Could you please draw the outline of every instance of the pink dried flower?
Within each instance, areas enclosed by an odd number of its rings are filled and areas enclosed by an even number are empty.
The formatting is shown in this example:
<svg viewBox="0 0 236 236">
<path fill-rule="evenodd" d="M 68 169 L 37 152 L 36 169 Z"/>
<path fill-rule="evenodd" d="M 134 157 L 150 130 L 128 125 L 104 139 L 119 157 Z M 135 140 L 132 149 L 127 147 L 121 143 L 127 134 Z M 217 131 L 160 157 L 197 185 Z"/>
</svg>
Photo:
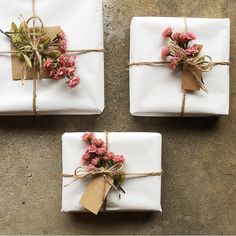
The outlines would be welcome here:
<svg viewBox="0 0 236 236">
<path fill-rule="evenodd" d="M 88 170 L 91 171 L 95 169 L 95 166 L 93 164 L 89 164 L 88 166 Z"/>
<path fill-rule="evenodd" d="M 196 40 L 196 36 L 192 33 L 191 32 L 187 32 L 184 34 L 184 38 L 188 41 Z"/>
<path fill-rule="evenodd" d="M 74 77 L 70 79 L 68 83 L 68 86 L 71 88 L 75 88 L 80 82 L 80 78 L 78 77 Z"/>
<path fill-rule="evenodd" d="M 114 162 L 119 163 L 123 163 L 124 161 L 124 156 L 122 155 L 115 155 L 113 159 Z"/>
<path fill-rule="evenodd" d="M 94 158 L 91 160 L 91 164 L 94 164 L 92 165 L 97 166 L 99 164 L 100 160 L 99 158 Z"/>
<path fill-rule="evenodd" d="M 55 76 L 54 75 L 54 79 L 59 79 L 63 77 L 67 74 L 67 68 L 65 67 L 62 67 L 58 68 L 58 69 Z"/>
<path fill-rule="evenodd" d="M 170 59 L 170 67 L 173 71 L 174 70 L 177 68 L 179 61 L 179 57 L 176 56 Z"/>
<path fill-rule="evenodd" d="M 90 158 L 90 156 L 88 152 L 87 151 L 83 154 L 82 159 L 85 160 L 89 160 Z"/>
<path fill-rule="evenodd" d="M 55 70 L 51 70 L 49 73 L 49 77 L 52 78 L 54 78 L 56 75 L 56 71 Z"/>
<path fill-rule="evenodd" d="M 59 62 L 64 66 L 66 66 L 67 56 L 64 55 L 66 54 L 61 54 L 59 57 Z"/>
<path fill-rule="evenodd" d="M 195 44 L 191 47 L 187 47 L 189 48 L 185 49 L 186 54 L 191 56 L 195 56 L 193 55 L 199 54 L 199 53 L 201 49 L 201 45 L 197 44 Z"/>
<path fill-rule="evenodd" d="M 171 37 L 172 35 L 172 28 L 171 27 L 167 27 L 162 33 L 162 36 L 165 37 Z"/>
<path fill-rule="evenodd" d="M 52 59 L 48 59 L 44 62 L 43 67 L 46 71 L 47 71 L 51 70 L 54 62 Z"/>
<path fill-rule="evenodd" d="M 65 34 L 64 31 L 60 31 L 62 32 L 58 33 L 58 38 L 62 40 L 66 39 L 65 38 Z"/>
<path fill-rule="evenodd" d="M 113 160 L 115 156 L 116 155 L 112 152 L 109 152 L 107 155 L 108 160 Z"/>
<path fill-rule="evenodd" d="M 97 147 L 99 148 L 103 146 L 104 145 L 104 141 L 101 139 L 94 139 L 93 144 Z"/>
<path fill-rule="evenodd" d="M 97 151 L 97 150 L 96 146 L 92 144 L 93 145 L 90 145 L 88 146 L 87 151 L 89 154 L 94 153 L 98 152 Z"/>
<path fill-rule="evenodd" d="M 69 67 L 73 67 L 75 66 L 75 62 L 76 58 L 75 56 L 66 56 L 65 54 L 61 54 L 59 58 L 59 62 L 64 66 Z"/>
<path fill-rule="evenodd" d="M 74 67 L 75 66 L 75 62 L 76 58 L 75 56 L 69 56 L 67 62 L 67 66 L 70 67 Z"/>
<path fill-rule="evenodd" d="M 104 155 L 105 154 L 107 150 L 106 147 L 102 147 L 97 149 L 97 154 L 100 155 Z"/>
<path fill-rule="evenodd" d="M 82 135 L 82 140 L 85 142 L 91 142 L 94 138 L 94 133 L 92 132 L 87 132 Z"/>
<path fill-rule="evenodd" d="M 175 32 L 177 33 L 174 33 L 172 37 L 173 37 L 173 39 L 177 44 L 181 44 L 184 43 L 184 34 L 179 32 Z"/>
<path fill-rule="evenodd" d="M 82 156 L 82 162 L 83 164 L 88 163 L 88 162 L 90 159 L 91 158 L 89 153 L 86 151 Z"/>
<path fill-rule="evenodd" d="M 76 68 L 74 67 L 70 67 L 67 69 L 67 73 L 69 76 L 73 76 L 75 72 Z"/>
<path fill-rule="evenodd" d="M 162 51 L 161 55 L 164 60 L 168 55 L 169 57 L 170 51 L 169 47 L 166 47 L 162 49 Z"/>
<path fill-rule="evenodd" d="M 67 44 L 66 40 L 62 39 L 64 40 L 60 40 L 59 44 L 59 48 L 60 48 L 62 52 L 65 52 L 67 48 Z"/>
</svg>

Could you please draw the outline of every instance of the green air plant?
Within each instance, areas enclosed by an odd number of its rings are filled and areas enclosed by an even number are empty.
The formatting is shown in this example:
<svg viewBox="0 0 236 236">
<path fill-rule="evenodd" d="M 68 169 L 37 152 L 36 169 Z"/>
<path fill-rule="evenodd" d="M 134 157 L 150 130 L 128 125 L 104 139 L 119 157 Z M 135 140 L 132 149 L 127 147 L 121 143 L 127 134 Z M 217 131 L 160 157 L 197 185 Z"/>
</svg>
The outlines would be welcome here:
<svg viewBox="0 0 236 236">
<path fill-rule="evenodd" d="M 11 43 L 14 48 L 11 53 L 14 54 L 24 62 L 24 66 L 26 69 L 23 77 L 26 77 L 27 71 L 32 70 L 36 73 L 37 77 L 41 77 L 42 73 L 42 66 L 44 61 L 48 58 L 57 59 L 62 53 L 59 46 L 59 39 L 58 34 L 52 39 L 46 35 L 42 22 L 40 19 L 41 18 L 33 17 L 26 21 L 22 17 L 19 27 L 12 21 L 10 32 L 5 32 L 0 29 L 0 32 L 4 34 L 8 39 Z M 41 23 L 40 27 L 35 27 L 35 20 L 37 20 Z M 34 22 L 33 27 L 29 27 L 30 20 Z"/>
</svg>

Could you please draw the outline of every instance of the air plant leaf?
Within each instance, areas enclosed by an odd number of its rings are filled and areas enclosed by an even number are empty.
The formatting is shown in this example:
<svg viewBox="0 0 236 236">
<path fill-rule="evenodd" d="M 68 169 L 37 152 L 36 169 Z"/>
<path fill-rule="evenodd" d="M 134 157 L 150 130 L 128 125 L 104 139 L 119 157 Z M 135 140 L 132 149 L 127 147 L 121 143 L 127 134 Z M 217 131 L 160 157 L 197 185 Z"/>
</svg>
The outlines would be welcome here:
<svg viewBox="0 0 236 236">
<path fill-rule="evenodd" d="M 51 42 L 51 40 L 48 36 L 47 38 L 42 38 L 40 42 L 40 43 L 44 44 L 44 48 L 47 48 Z"/>
<path fill-rule="evenodd" d="M 126 175 L 125 174 L 121 174 L 120 177 L 120 184 L 121 184 L 125 181 L 126 177 Z"/>
<path fill-rule="evenodd" d="M 12 22 L 11 26 L 11 30 L 12 32 L 17 33 L 18 32 L 18 28 L 16 24 L 13 22 Z"/>
<path fill-rule="evenodd" d="M 50 51 L 46 51 L 45 54 L 51 58 L 56 59 L 62 54 L 62 52 L 58 50 L 48 50 Z"/>
<path fill-rule="evenodd" d="M 19 50 L 24 51 L 28 51 L 32 50 L 32 47 L 29 45 L 25 45 L 21 47 L 20 46 Z"/>
<path fill-rule="evenodd" d="M 13 34 L 11 37 L 12 43 L 17 46 L 18 44 L 22 42 L 21 38 L 19 34 Z"/>
<path fill-rule="evenodd" d="M 22 33 L 24 30 L 24 23 L 22 21 L 21 24 L 19 26 L 18 32 Z"/>
<path fill-rule="evenodd" d="M 30 59 L 26 54 L 22 54 L 26 63 L 28 66 L 28 67 L 32 68 L 32 63 Z"/>
<path fill-rule="evenodd" d="M 44 44 L 40 43 L 38 47 L 39 52 L 40 51 L 43 51 L 44 49 Z"/>
</svg>

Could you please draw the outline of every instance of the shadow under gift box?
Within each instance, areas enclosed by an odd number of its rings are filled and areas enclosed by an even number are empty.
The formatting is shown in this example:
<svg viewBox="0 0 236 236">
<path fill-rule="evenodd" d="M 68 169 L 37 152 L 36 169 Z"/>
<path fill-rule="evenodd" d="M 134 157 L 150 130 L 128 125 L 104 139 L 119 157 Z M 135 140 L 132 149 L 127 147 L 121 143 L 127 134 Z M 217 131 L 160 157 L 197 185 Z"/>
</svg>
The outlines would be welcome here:
<svg viewBox="0 0 236 236">
<path fill-rule="evenodd" d="M 162 138 L 159 133 L 138 133 L 132 132 L 128 133 L 116 132 L 108 133 L 109 139 L 108 146 L 108 150 L 118 154 L 123 154 L 125 158 L 125 172 L 157 172 L 162 170 L 161 165 L 161 148 Z M 148 176 L 146 177 L 130 178 L 126 179 L 122 186 L 126 193 L 124 195 L 121 191 L 121 198 L 119 199 L 116 191 L 112 190 L 108 193 L 106 204 L 106 211 L 162 211 L 161 204 L 161 176 Z M 75 168 L 81 165 L 81 158 L 86 149 L 86 144 L 82 141 L 81 137 L 83 133 L 77 132 L 79 133 L 65 133 L 62 137 L 62 143 L 63 173 L 74 173 Z M 72 183 L 65 187 L 64 186 L 73 181 L 73 178 L 67 178 L 63 177 L 62 182 L 62 212 L 86 212 L 79 202 L 89 181 L 79 180 Z M 105 133 L 95 132 L 95 137 L 105 140 Z"/>
<path fill-rule="evenodd" d="M 133 116 L 180 116 L 182 103 L 183 93 L 181 86 L 183 71 L 174 72 L 166 65 L 160 65 L 156 66 L 130 66 L 130 111 Z M 185 32 L 185 22 L 184 18 L 170 17 L 134 17 L 131 22 L 130 45 L 130 62 L 151 61 L 157 61 L 162 62 L 161 52 L 163 48 L 167 46 L 167 39 L 162 37 L 162 33 L 166 27 L 172 27 L 175 32 Z M 201 90 L 186 94 L 185 109 L 184 115 L 187 116 L 228 115 L 229 111 L 229 65 L 217 65 L 209 72 L 203 73 L 204 84 L 208 91 L 208 94 Z M 187 30 L 195 34 L 197 39 L 192 42 L 203 45 L 202 55 L 209 55 L 213 62 L 229 62 L 230 38 L 230 23 L 229 19 L 187 18 L 186 17 Z"/>
<path fill-rule="evenodd" d="M 77 88 L 71 89 L 67 87 L 65 78 L 59 81 L 51 79 L 43 79 L 37 82 L 37 113 L 40 115 L 65 115 L 63 114 L 73 115 L 100 114 L 104 108 L 104 56 L 102 52 L 92 52 L 77 56 L 76 65 L 77 69 L 75 75 L 79 76 L 81 81 Z M 69 50 L 91 49 L 103 49 L 103 21 L 102 0 L 92 0 L 88 1 L 80 0 L 73 1 L 73 4 L 68 4 L 67 0 L 57 0 L 56 5 L 54 0 L 35 0 L 35 12 L 42 20 L 45 27 L 58 26 L 65 32 Z M 21 81 L 12 80 L 12 67 L 10 55 L 0 55 L 0 115 L 33 115 L 32 107 L 33 93 L 33 80 L 24 81 L 24 86 Z M 13 21 L 19 23 L 18 15 L 22 15 L 26 19 L 32 16 L 32 0 L 12 0 L 10 1 L 0 1 L 0 28 L 5 31 L 8 31 Z M 0 51 L 10 51 L 10 42 L 2 35 L 0 35 Z M 52 15 L 52 8 L 54 13 Z"/>
</svg>

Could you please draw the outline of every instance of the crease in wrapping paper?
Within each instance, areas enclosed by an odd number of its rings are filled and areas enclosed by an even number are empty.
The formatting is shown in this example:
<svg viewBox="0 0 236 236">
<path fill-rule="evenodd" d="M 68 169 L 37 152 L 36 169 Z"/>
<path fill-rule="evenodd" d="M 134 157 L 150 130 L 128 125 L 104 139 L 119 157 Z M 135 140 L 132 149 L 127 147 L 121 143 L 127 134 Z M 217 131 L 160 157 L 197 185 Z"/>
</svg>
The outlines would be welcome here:
<svg viewBox="0 0 236 236">
<path fill-rule="evenodd" d="M 24 61 L 23 61 L 18 57 L 16 55 L 12 54 L 11 56 L 12 70 L 12 79 L 15 80 L 21 80 L 22 78 L 22 74 L 24 65 Z M 51 27 L 44 27 L 45 33 L 45 37 L 49 37 L 52 39 L 56 37 L 59 32 L 61 32 L 61 30 L 60 26 L 53 26 Z M 33 71 L 31 70 L 29 70 L 26 75 L 26 80 L 33 80 L 34 76 Z M 15 47 L 11 44 L 11 51 L 15 51 Z M 42 76 L 42 78 L 47 78 L 49 79 L 47 75 L 44 73 Z"/>
<path fill-rule="evenodd" d="M 83 195 L 80 200 L 80 204 L 85 208 L 93 213 L 97 215 L 105 200 L 107 195 L 109 192 L 111 188 L 114 181 L 115 180 L 111 177 L 107 175 L 104 177 L 105 176 L 100 176 L 95 178 L 90 181 L 83 194 Z"/>
<path fill-rule="evenodd" d="M 201 87 L 199 82 L 196 79 L 192 73 L 189 69 L 189 66 L 186 64 L 184 64 L 183 67 L 183 73 L 181 87 L 184 90 L 191 91 L 195 91 L 200 90 Z M 194 70 L 194 72 L 198 78 L 201 78 L 203 73 L 196 70 Z"/>
</svg>

